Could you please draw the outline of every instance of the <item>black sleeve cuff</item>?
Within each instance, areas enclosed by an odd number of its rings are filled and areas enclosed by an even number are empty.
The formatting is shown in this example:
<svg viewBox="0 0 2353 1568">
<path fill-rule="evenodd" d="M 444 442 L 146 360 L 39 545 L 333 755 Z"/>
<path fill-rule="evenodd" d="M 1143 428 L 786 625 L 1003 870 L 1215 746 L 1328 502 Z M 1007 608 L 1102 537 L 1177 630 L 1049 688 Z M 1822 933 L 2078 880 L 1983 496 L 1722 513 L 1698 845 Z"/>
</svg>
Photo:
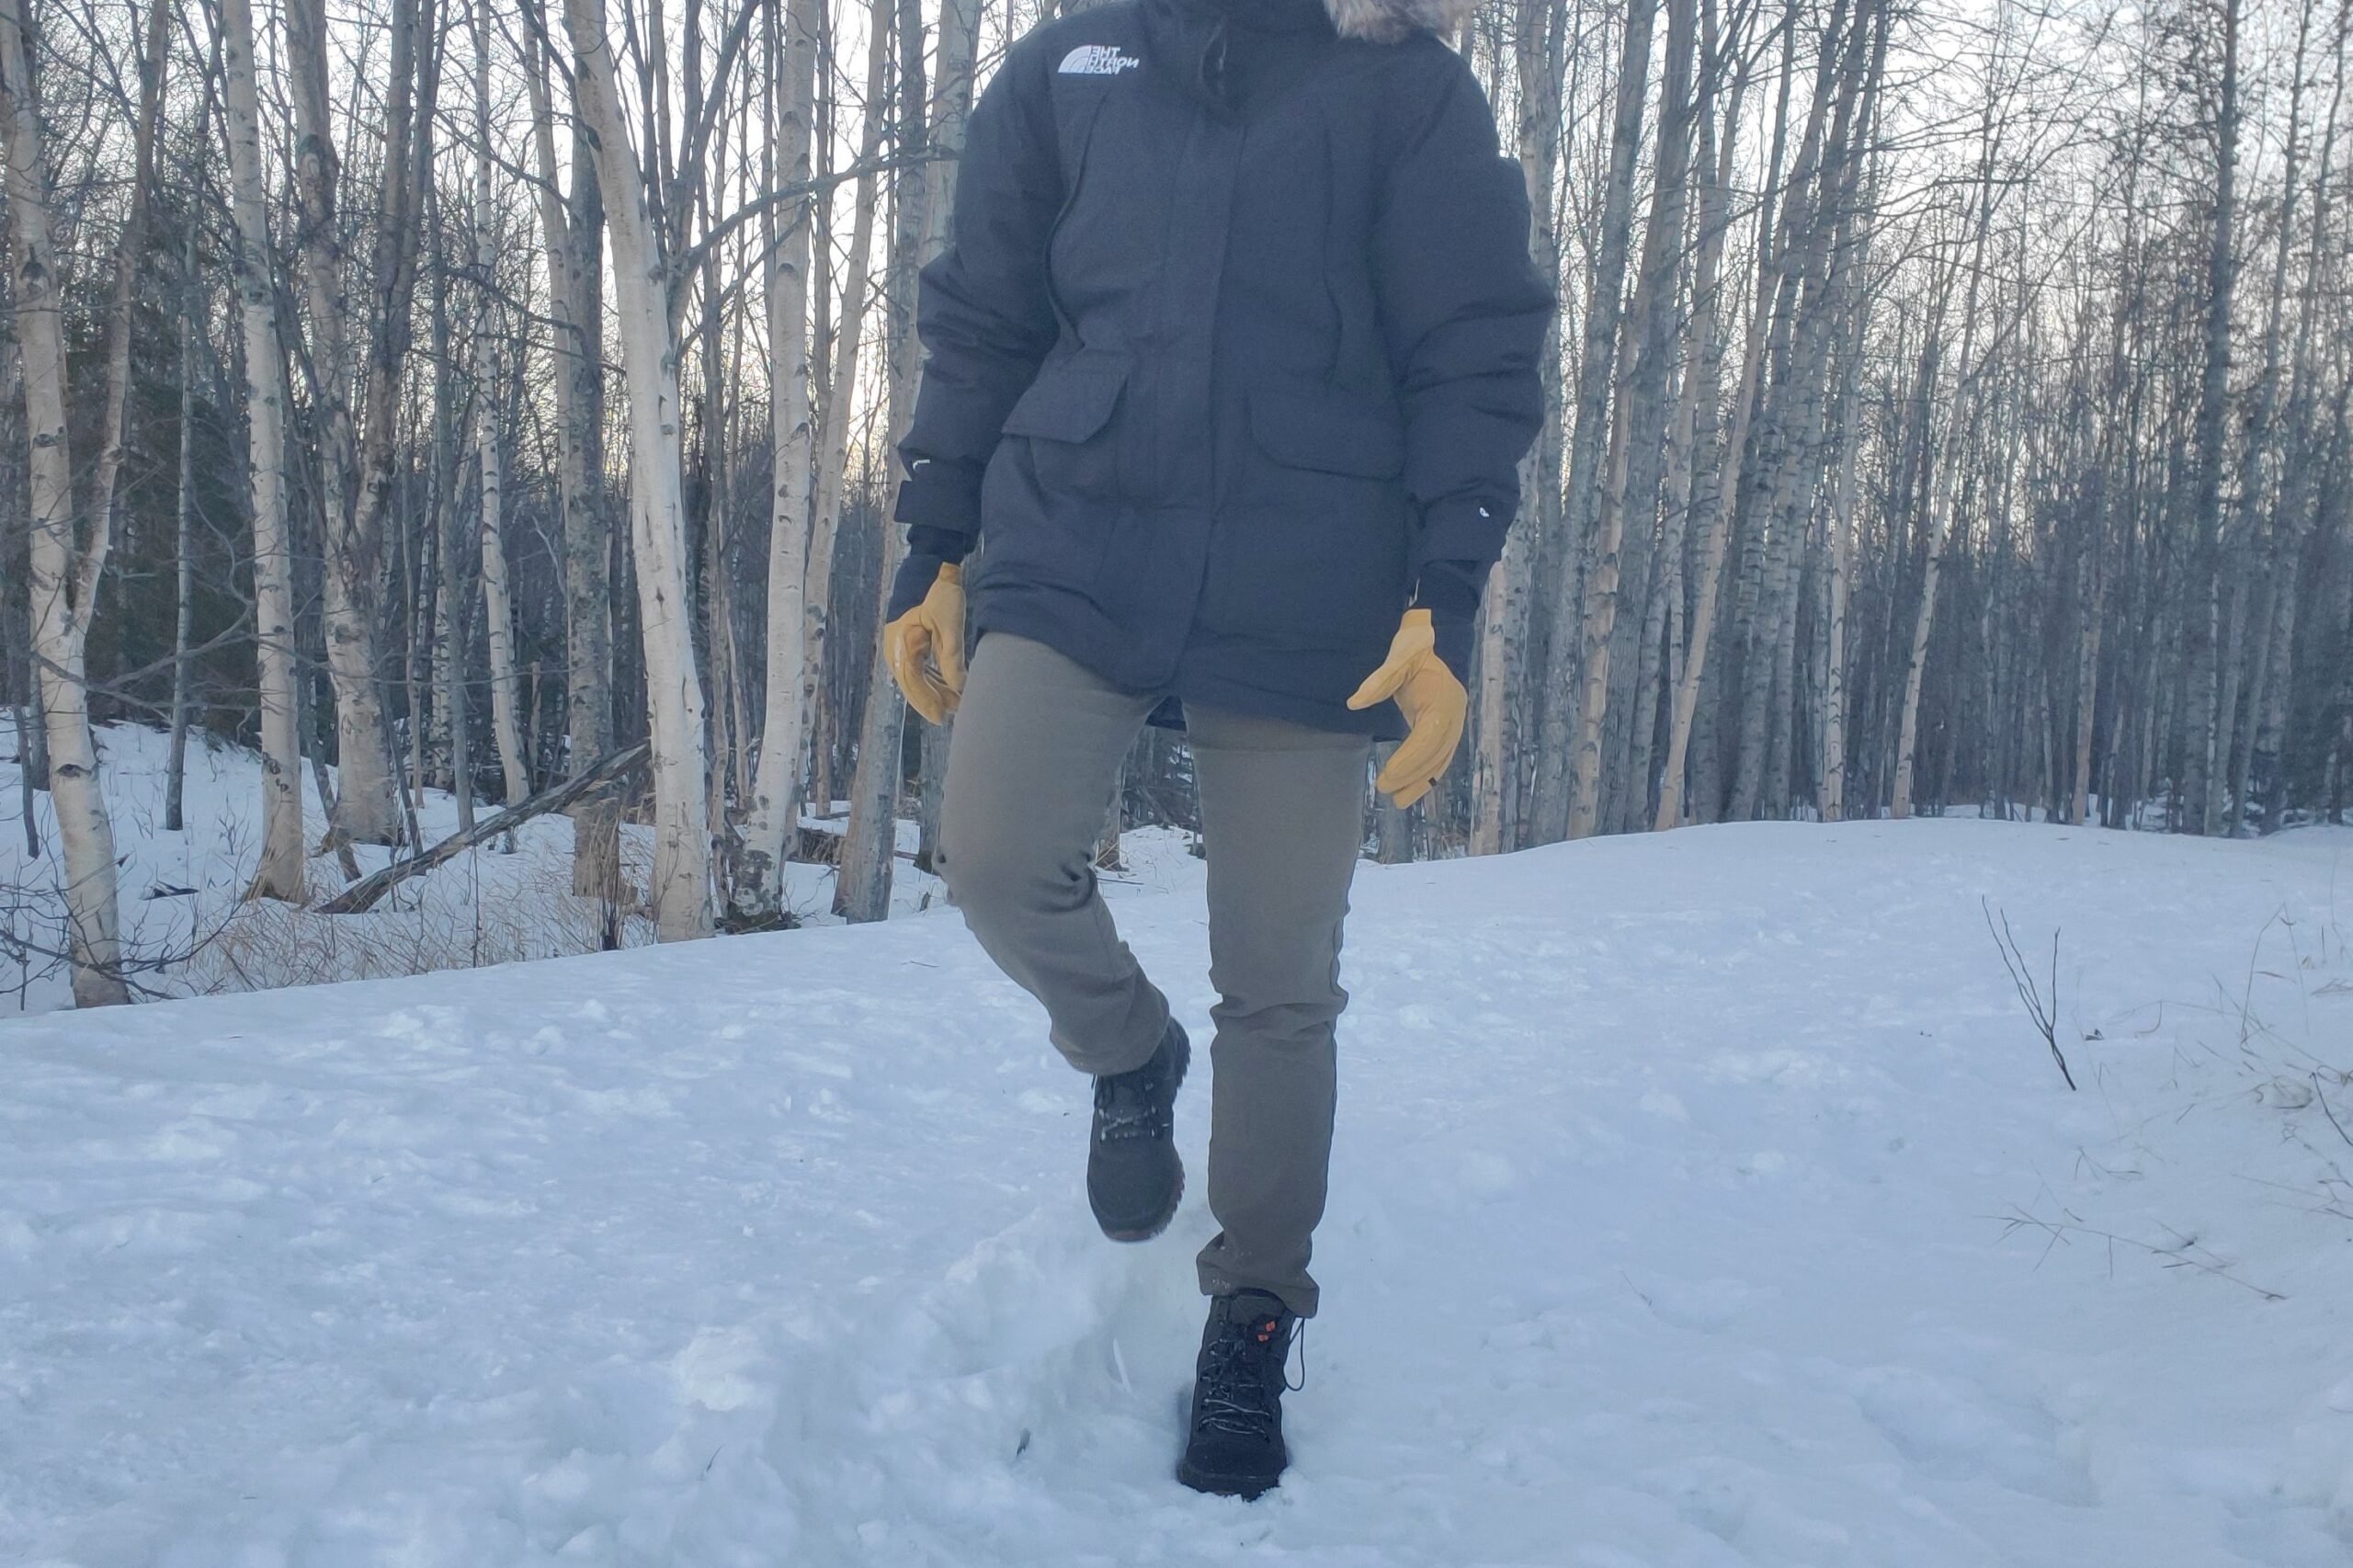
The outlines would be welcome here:
<svg viewBox="0 0 2353 1568">
<path fill-rule="evenodd" d="M 1464 686 L 1469 686 L 1478 615 L 1486 573 L 1485 568 L 1472 561 L 1445 559 L 1427 562 L 1422 566 L 1413 603 L 1430 611 L 1438 656 Z"/>
<path fill-rule="evenodd" d="M 898 487 L 892 516 L 896 522 L 971 536 L 979 532 L 983 465 L 961 460 L 916 457 L 908 460 L 906 478 Z"/>
<path fill-rule="evenodd" d="M 915 524 L 907 529 L 907 543 L 910 555 L 927 555 L 941 562 L 961 564 L 976 543 L 971 533 Z"/>
<path fill-rule="evenodd" d="M 1499 558 L 1516 509 L 1511 498 L 1489 494 L 1466 494 L 1448 495 L 1425 506 L 1414 554 L 1414 569 L 1419 574 L 1440 562 L 1469 563 L 1483 584 L 1485 565 Z"/>
</svg>

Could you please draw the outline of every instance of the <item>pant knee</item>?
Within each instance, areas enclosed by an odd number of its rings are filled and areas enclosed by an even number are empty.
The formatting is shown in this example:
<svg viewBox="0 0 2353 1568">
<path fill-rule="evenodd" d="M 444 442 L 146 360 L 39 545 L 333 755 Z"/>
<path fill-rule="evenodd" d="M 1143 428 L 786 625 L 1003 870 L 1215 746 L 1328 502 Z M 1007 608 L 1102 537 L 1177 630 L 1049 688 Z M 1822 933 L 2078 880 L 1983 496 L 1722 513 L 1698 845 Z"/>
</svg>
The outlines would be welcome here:
<svg viewBox="0 0 2353 1568">
<path fill-rule="evenodd" d="M 955 901 L 972 925 L 992 925 L 1008 916 L 1048 913 L 1084 903 L 1088 888 L 1084 864 L 1074 869 L 1044 846 L 1022 843 L 1018 835 L 1001 833 L 975 837 L 966 845 L 945 834 L 938 868 Z"/>
</svg>

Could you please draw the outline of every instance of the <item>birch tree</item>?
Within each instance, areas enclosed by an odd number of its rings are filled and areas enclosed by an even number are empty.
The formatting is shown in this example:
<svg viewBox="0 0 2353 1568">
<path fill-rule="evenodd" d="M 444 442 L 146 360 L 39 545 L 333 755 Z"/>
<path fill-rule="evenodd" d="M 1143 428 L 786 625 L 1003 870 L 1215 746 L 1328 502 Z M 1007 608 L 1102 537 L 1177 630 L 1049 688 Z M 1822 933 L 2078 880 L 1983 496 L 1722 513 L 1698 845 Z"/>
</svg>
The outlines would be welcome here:
<svg viewBox="0 0 2353 1568">
<path fill-rule="evenodd" d="M 523 0 L 525 78 L 531 105 L 536 196 L 548 277 L 557 440 L 558 489 L 562 509 L 568 770 L 578 774 L 611 750 L 610 646 L 608 570 L 610 534 L 602 472 L 602 280 L 603 211 L 591 142 L 583 122 L 574 119 L 569 194 L 559 182 L 553 97 L 548 83 L 551 42 L 539 0 Z M 574 892 L 610 904 L 619 897 L 619 814 L 609 790 L 598 792 L 574 810 Z"/>
<path fill-rule="evenodd" d="M 890 391 L 888 449 L 895 449 L 912 415 L 921 362 L 915 321 L 920 269 L 945 248 L 953 198 L 947 161 L 924 161 L 936 119 L 949 151 L 960 151 L 972 97 L 972 66 L 979 20 L 979 0 L 949 0 L 941 40 L 941 99 L 937 111 L 928 106 L 925 85 L 920 0 L 897 0 L 901 155 L 889 315 Z M 881 656 L 881 614 L 870 653 L 867 715 L 836 890 L 837 911 L 855 920 L 886 918 L 891 893 L 904 704 Z M 886 603 L 904 544 L 899 529 L 887 527 L 880 579 L 881 602 Z M 884 0 L 877 0 L 874 27 L 887 31 Z"/>
<path fill-rule="evenodd" d="M 2223 829 L 2223 759 L 2217 755 L 2220 671 L 2216 664 L 2219 605 L 2213 593 L 2220 573 L 2225 427 L 2232 350 L 2231 325 L 2236 275 L 2234 226 L 2240 121 L 2239 69 L 2242 0 L 2217 0 L 2221 58 L 2212 124 L 2215 142 L 2215 181 L 2208 246 L 2204 330 L 2195 442 L 2194 538 L 2191 568 L 2201 588 L 2186 619 L 2183 654 L 2187 668 L 2180 797 L 2187 831 L 2203 834 Z"/>
<path fill-rule="evenodd" d="M 424 50 L 421 93 L 419 36 L 431 40 L 438 30 L 438 0 L 391 0 L 385 95 L 382 187 L 371 226 L 370 310 L 355 324 L 340 231 L 341 162 L 333 137 L 325 0 L 287 0 L 288 54 L 297 131 L 296 168 L 301 200 L 301 246 L 312 328 L 327 545 L 324 606 L 329 674 L 335 692 L 338 779 L 330 830 L 341 841 L 390 844 L 401 837 L 387 724 L 381 699 L 375 620 L 383 517 L 397 463 L 398 412 L 417 250 L 417 193 L 430 165 L 436 51 Z M 355 426 L 348 360 L 356 324 L 364 339 L 361 426 Z"/>
<path fill-rule="evenodd" d="M 1583 695 L 1578 704 L 1567 825 L 1569 838 L 1586 837 L 1597 826 L 1600 802 L 1603 726 L 1609 692 L 1611 642 L 1620 600 L 1620 553 L 1629 506 L 1643 507 L 1643 527 L 1648 528 L 1660 470 L 1655 435 L 1662 427 L 1684 225 L 1684 205 L 1690 142 L 1692 54 L 1696 38 L 1695 0 L 1667 0 L 1668 26 L 1654 194 L 1629 325 L 1630 365 L 1610 426 L 1596 546 L 1583 608 Z M 1638 465 L 1632 457 L 1638 426 L 1645 459 Z M 1636 70 L 1631 27 L 1627 70 Z"/>
<path fill-rule="evenodd" d="M 530 770 L 524 753 L 518 709 L 518 682 L 504 527 L 505 469 L 497 418 L 495 303 L 498 254 L 496 210 L 493 198 L 487 0 L 475 0 L 470 21 L 475 47 L 474 100 L 476 127 L 472 210 L 479 301 L 473 332 L 476 377 L 473 400 L 481 517 L 480 543 L 494 736 L 504 775 L 504 802 L 512 807 L 530 796 Z"/>
<path fill-rule="evenodd" d="M 112 539 L 114 494 L 123 452 L 134 289 L 143 241 L 164 65 L 165 4 L 153 0 L 140 67 L 141 101 L 135 134 L 135 186 L 118 251 L 108 324 L 100 456 L 85 496 L 70 453 L 70 366 L 64 328 L 66 272 L 53 238 L 51 180 L 24 0 L 0 0 L 0 156 L 5 156 L 15 317 L 29 454 L 28 584 L 31 600 L 30 653 L 40 694 L 49 785 L 58 824 L 73 991 L 77 1006 L 128 1002 L 120 935 L 113 833 L 87 707 L 87 638 Z"/>
<path fill-rule="evenodd" d="M 616 54 L 602 0 L 564 0 L 564 20 L 572 46 L 575 102 L 594 141 L 595 162 L 612 241 L 614 285 L 630 408 L 632 536 L 647 679 L 654 797 L 655 859 L 650 898 L 662 940 L 689 939 L 710 932 L 710 839 L 705 793 L 704 705 L 688 605 L 676 330 L 668 296 L 671 262 L 647 204 L 654 176 L 641 163 L 618 90 Z"/>
<path fill-rule="evenodd" d="M 1591 575 L 1586 585 L 1566 573 L 1554 608 L 1546 687 L 1558 693 L 1577 689 L 1580 665 L 1590 663 L 1592 621 L 1600 599 L 1615 596 L 1618 540 L 1598 529 L 1605 431 L 1618 343 L 1631 232 L 1636 158 L 1643 140 L 1650 53 L 1657 0 L 1633 0 L 1627 10 L 1599 222 L 1599 234 L 1584 327 L 1567 477 L 1566 533 L 1573 541 L 1597 532 Z M 1570 828 L 1573 770 L 1583 723 L 1565 704 L 1554 700 L 1544 709 L 1536 790 L 1540 837 L 1549 841 L 1566 836 Z M 1589 631 L 1582 640 L 1574 631 L 1583 615 Z"/>
<path fill-rule="evenodd" d="M 250 0 L 218 0 L 222 39 L 223 97 L 236 237 L 234 272 L 243 325 L 253 521 L 255 625 L 261 724 L 264 812 L 260 855 L 250 894 L 300 903 L 304 898 L 304 852 L 293 622 L 293 562 L 288 514 L 285 433 L 287 396 L 275 272 L 267 228 Z"/>
<path fill-rule="evenodd" d="M 813 235 L 818 198 L 812 161 L 821 0 L 790 0 L 771 51 L 779 74 L 773 148 L 777 176 L 793 193 L 772 216 L 766 285 L 769 342 L 770 427 L 773 457 L 767 579 L 765 702 L 753 790 L 733 842 L 739 859 L 731 881 L 739 923 L 771 924 L 782 909 L 785 864 L 794 831 L 814 682 L 809 659 L 823 642 L 810 635 L 811 598 L 823 599 L 828 584 L 812 580 L 810 460 L 813 447 L 808 317 Z"/>
</svg>

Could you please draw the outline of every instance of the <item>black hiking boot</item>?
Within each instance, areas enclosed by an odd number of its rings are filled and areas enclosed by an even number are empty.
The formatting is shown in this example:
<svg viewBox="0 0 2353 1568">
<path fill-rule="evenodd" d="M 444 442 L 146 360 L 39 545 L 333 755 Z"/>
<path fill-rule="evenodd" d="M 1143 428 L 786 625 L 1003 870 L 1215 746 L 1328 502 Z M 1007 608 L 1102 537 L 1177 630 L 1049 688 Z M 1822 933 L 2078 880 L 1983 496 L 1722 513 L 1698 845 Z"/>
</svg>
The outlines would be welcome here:
<svg viewBox="0 0 2353 1568">
<path fill-rule="evenodd" d="M 1086 1183 L 1091 1208 L 1105 1235 L 1118 1242 L 1142 1242 L 1158 1235 L 1173 1219 L 1183 1193 L 1185 1173 L 1173 1140 L 1173 1108 L 1189 1061 L 1189 1039 L 1173 1017 L 1152 1058 L 1130 1072 L 1097 1077 Z"/>
<path fill-rule="evenodd" d="M 1252 1500 L 1277 1485 L 1289 1460 L 1281 1430 L 1280 1397 L 1288 1386 L 1285 1366 L 1299 1320 L 1272 1294 L 1251 1290 L 1213 1298 L 1199 1356 L 1187 1447 L 1177 1475 L 1186 1485 L 1201 1492 Z"/>
</svg>

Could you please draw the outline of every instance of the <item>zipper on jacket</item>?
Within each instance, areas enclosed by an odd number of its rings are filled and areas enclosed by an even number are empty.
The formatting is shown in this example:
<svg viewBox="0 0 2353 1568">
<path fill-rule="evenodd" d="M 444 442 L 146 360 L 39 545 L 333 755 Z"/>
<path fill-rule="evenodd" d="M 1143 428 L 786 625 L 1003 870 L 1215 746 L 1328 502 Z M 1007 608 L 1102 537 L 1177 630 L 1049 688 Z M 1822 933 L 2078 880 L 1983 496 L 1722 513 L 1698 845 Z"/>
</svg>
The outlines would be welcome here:
<svg viewBox="0 0 2353 1568">
<path fill-rule="evenodd" d="M 1048 231 L 1044 247 L 1045 286 L 1058 325 L 1058 333 L 1080 347 L 1086 347 L 1074 316 L 1069 312 L 1060 294 L 1055 278 L 1054 252 L 1066 220 L 1082 191 L 1095 130 L 1109 91 L 1098 87 L 1092 89 L 1092 102 L 1083 108 L 1084 119 L 1076 132 L 1074 166 L 1063 168 L 1063 196 Z"/>
</svg>

